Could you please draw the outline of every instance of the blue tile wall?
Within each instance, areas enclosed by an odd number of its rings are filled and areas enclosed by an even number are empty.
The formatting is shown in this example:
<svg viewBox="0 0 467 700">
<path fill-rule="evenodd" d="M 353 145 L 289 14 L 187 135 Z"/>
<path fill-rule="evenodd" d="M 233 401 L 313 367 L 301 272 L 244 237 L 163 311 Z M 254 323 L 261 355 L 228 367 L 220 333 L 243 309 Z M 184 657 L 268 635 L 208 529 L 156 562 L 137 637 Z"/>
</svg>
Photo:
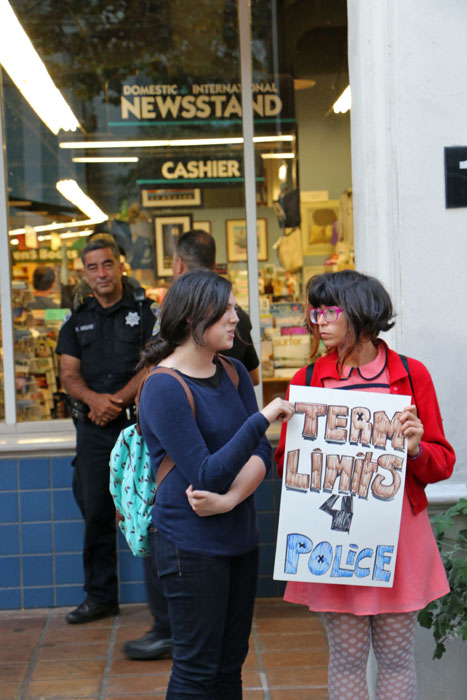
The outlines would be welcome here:
<svg viewBox="0 0 467 700">
<path fill-rule="evenodd" d="M 52 499 L 52 503 L 54 519 L 67 521 L 72 520 L 80 520 L 83 518 L 74 498 L 70 485 L 68 489 L 53 490 Z"/>
<path fill-rule="evenodd" d="M 49 607 L 54 607 L 54 595 L 53 588 L 50 586 L 46 588 L 37 587 L 37 588 L 24 589 L 23 596 L 23 608 Z"/>
<path fill-rule="evenodd" d="M 72 494 L 72 455 L 59 457 L 39 458 L 0 459 L 0 609 L 12 609 L 60 606 L 71 607 L 83 601 L 83 576 L 81 552 L 83 533 L 82 516 Z M 272 579 L 274 548 L 281 483 L 273 468 L 255 495 L 261 539 L 258 596 L 276 596 L 282 594 L 284 583 Z M 118 532 L 120 595 L 122 603 L 146 601 L 142 560 L 131 555 L 123 536 Z"/>
<path fill-rule="evenodd" d="M 20 496 L 21 518 L 23 522 L 42 521 L 51 521 L 51 506 L 50 489 L 46 490 L 38 490 L 21 492 Z"/>
<path fill-rule="evenodd" d="M 84 534 L 84 526 L 82 520 L 77 520 L 75 521 L 59 521 L 54 523 L 53 532 L 55 552 L 71 552 L 75 551 L 81 553 Z"/>
<path fill-rule="evenodd" d="M 22 563 L 23 577 L 23 586 L 28 587 L 47 586 L 52 587 L 53 583 L 53 561 L 52 556 L 45 556 L 31 556 L 23 557 Z"/>
<path fill-rule="evenodd" d="M 57 584 L 72 584 L 83 581 L 83 575 L 82 558 L 80 553 L 75 554 L 56 554 L 55 559 L 55 576 Z"/>
<path fill-rule="evenodd" d="M 19 524 L 14 524 L 10 525 L 0 525 L 0 556 L 5 555 L 12 555 L 14 554 L 19 555 L 20 551 L 19 540 Z"/>
<path fill-rule="evenodd" d="M 83 598 L 82 577 L 79 585 L 74 585 L 64 586 L 56 585 L 54 592 L 55 596 L 54 605 L 58 607 L 66 606 L 67 607 L 73 607 L 82 602 Z"/>
<path fill-rule="evenodd" d="M 19 517 L 18 502 L 18 496 L 17 492 L 0 492 L 0 523 L 14 522 L 18 522 Z"/>
<path fill-rule="evenodd" d="M 0 590 L 0 609 L 18 609 L 22 607 L 21 602 L 21 592 L 20 588 L 12 589 L 2 588 Z"/>
<path fill-rule="evenodd" d="M 17 470 L 17 464 L 15 460 L 1 460 L 0 477 L 0 491 L 9 490 L 16 490 L 18 485 Z"/>
<path fill-rule="evenodd" d="M 51 522 L 46 523 L 23 523 L 21 529 L 22 554 L 43 554 L 52 552 Z"/>
<path fill-rule="evenodd" d="M 63 457 L 52 459 L 52 483 L 54 489 L 61 488 L 70 488 L 72 482 L 73 472 L 72 463 L 71 465 L 72 456 L 68 457 Z"/>
<path fill-rule="evenodd" d="M 2 557 L 0 575 L 0 579 L 2 587 L 11 588 L 20 586 L 20 556 L 15 556 L 13 557 Z"/>
<path fill-rule="evenodd" d="M 21 490 L 38 489 L 49 489 L 50 485 L 50 463 L 48 459 L 38 459 L 36 460 L 30 459 L 19 460 L 19 485 Z"/>
</svg>

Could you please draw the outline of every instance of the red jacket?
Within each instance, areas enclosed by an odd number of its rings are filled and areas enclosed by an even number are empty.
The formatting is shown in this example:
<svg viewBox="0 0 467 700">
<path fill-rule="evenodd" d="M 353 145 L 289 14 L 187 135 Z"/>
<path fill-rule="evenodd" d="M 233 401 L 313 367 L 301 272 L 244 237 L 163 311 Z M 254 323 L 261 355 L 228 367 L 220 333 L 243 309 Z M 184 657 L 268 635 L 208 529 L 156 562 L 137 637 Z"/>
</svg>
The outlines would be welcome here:
<svg viewBox="0 0 467 700">
<path fill-rule="evenodd" d="M 428 503 L 424 489 L 427 484 L 447 479 L 452 473 L 455 460 L 455 452 L 445 437 L 436 394 L 429 372 L 422 363 L 414 359 L 408 358 L 410 373 L 415 394 L 412 401 L 416 405 L 418 415 L 424 426 L 424 431 L 421 443 L 421 453 L 414 459 L 407 458 L 406 489 L 414 514 L 426 509 Z M 390 394 L 412 395 L 409 377 L 398 354 L 388 348 L 387 365 L 389 374 Z M 310 386 L 322 387 L 324 377 L 340 378 L 337 369 L 337 351 L 332 352 L 316 361 Z M 278 474 L 282 477 L 286 430 L 287 423 L 283 423 L 279 443 L 275 456 Z M 304 386 L 306 370 L 305 366 L 295 374 L 290 384 Z"/>
</svg>

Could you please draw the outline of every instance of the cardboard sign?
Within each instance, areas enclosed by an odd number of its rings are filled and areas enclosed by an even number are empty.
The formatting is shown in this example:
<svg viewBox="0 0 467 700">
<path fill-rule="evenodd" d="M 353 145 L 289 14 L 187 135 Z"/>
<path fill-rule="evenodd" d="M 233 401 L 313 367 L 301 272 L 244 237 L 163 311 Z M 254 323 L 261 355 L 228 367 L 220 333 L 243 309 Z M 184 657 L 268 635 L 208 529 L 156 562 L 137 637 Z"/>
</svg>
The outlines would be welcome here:
<svg viewBox="0 0 467 700">
<path fill-rule="evenodd" d="M 410 404 L 410 397 L 368 392 L 291 386 L 289 400 L 295 404 L 296 413 L 287 426 L 282 491 L 274 573 L 274 579 L 354 585 L 391 587 L 393 584 L 406 470 L 406 440 L 401 436 L 399 417 L 403 409 Z"/>
</svg>

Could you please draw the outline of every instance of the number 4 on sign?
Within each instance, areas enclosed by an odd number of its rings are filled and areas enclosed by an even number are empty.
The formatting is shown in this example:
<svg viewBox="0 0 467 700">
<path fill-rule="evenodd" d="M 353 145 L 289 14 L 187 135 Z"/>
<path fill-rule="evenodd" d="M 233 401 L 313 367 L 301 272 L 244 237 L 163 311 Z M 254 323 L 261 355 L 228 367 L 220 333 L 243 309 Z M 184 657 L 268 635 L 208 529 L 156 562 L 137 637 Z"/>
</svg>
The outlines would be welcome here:
<svg viewBox="0 0 467 700">
<path fill-rule="evenodd" d="M 352 496 L 342 496 L 341 510 L 334 509 L 333 507 L 339 497 L 338 495 L 331 495 L 321 507 L 319 508 L 332 516 L 332 520 L 331 529 L 336 531 L 345 532 L 349 532 L 353 515 Z"/>
</svg>

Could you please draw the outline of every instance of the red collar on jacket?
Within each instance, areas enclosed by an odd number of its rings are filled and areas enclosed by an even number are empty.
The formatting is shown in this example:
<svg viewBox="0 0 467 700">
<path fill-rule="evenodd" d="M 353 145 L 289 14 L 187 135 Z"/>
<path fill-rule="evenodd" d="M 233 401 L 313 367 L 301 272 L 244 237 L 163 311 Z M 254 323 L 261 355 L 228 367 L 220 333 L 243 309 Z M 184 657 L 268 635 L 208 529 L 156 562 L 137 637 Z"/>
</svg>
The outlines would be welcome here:
<svg viewBox="0 0 467 700">
<path fill-rule="evenodd" d="M 318 359 L 316 365 L 315 369 L 320 380 L 325 377 L 339 380 L 341 377 L 339 373 L 337 364 L 338 360 L 338 354 L 336 350 L 332 350 L 330 353 Z M 387 365 L 390 377 L 391 384 L 407 377 L 407 372 L 398 354 L 389 348 L 385 341 L 379 340 L 386 348 L 387 356 Z"/>
</svg>

